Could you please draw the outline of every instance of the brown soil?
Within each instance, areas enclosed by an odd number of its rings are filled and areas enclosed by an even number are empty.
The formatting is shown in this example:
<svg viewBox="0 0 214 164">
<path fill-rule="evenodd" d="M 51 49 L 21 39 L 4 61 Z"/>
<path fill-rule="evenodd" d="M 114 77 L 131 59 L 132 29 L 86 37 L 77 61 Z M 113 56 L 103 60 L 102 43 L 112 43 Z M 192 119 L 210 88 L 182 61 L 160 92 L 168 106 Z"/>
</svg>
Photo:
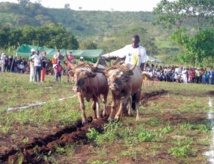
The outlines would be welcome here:
<svg viewBox="0 0 214 164">
<path fill-rule="evenodd" d="M 62 128 L 56 128 L 55 130 L 51 129 L 48 131 L 36 136 L 36 135 L 29 131 L 27 135 L 25 131 L 23 135 L 21 131 L 19 131 L 21 139 L 24 136 L 28 136 L 32 140 L 27 144 L 20 144 L 20 141 L 14 141 L 12 145 L 10 141 L 12 136 L 5 136 L 3 141 L 0 136 L 0 163 L 18 163 L 18 158 L 21 156 L 23 159 L 23 163 L 28 164 L 30 163 L 35 164 L 39 164 L 46 163 L 43 158 L 38 157 L 42 154 L 47 155 L 54 152 L 57 146 L 64 146 L 69 144 L 80 143 L 84 145 L 90 144 L 87 138 L 86 134 L 89 128 L 95 128 L 98 132 L 103 133 L 103 124 L 107 122 L 107 118 L 103 118 L 95 120 L 93 120 L 91 116 L 88 119 L 88 124 L 83 127 L 81 123 L 81 119 L 77 120 L 76 123 L 68 127 Z M 166 114 L 161 117 L 166 120 L 173 120 L 178 121 L 182 119 L 191 119 L 195 121 L 201 121 L 202 117 L 197 117 L 193 115 L 178 115 Z M 145 105 L 148 100 L 154 99 L 160 95 L 168 92 L 164 90 L 147 93 L 142 94 L 142 98 L 141 103 Z M 14 125 L 14 129 L 19 129 L 19 125 Z M 163 157 L 163 154 L 159 154 L 159 156 Z"/>
</svg>

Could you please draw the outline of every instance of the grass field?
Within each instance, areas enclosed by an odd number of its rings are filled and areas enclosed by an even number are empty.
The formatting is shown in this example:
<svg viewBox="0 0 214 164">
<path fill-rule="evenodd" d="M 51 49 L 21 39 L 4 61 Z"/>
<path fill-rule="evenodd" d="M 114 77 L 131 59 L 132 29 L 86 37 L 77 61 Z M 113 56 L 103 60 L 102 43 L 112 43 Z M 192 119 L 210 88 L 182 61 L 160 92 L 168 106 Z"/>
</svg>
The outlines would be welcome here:
<svg viewBox="0 0 214 164">
<path fill-rule="evenodd" d="M 64 75 L 61 82 L 55 82 L 53 76 L 47 75 L 45 83 L 29 83 L 29 75 L 24 74 L 4 73 L 0 72 L 0 163 L 29 163 L 30 159 L 24 157 L 32 157 L 41 163 L 68 164 L 130 164 L 149 163 L 153 164 L 178 163 L 187 163 L 191 164 L 208 163 L 210 158 L 202 154 L 209 151 L 212 141 L 212 119 L 208 119 L 208 114 L 212 113 L 213 107 L 209 106 L 208 102 L 213 102 L 214 96 L 214 86 L 198 84 L 186 84 L 162 82 L 158 82 L 154 83 L 150 82 L 144 83 L 140 111 L 140 120 L 136 122 L 135 117 L 123 116 L 119 123 L 108 123 L 104 121 L 99 124 L 95 121 L 84 127 L 79 127 L 75 129 L 82 133 L 86 128 L 86 134 L 76 135 L 75 142 L 71 142 L 68 136 L 73 133 L 73 126 L 80 118 L 79 105 L 78 100 L 72 90 L 72 83 L 67 83 Z M 91 116 L 90 102 L 86 102 L 86 109 L 87 116 Z M 36 140 L 41 140 L 42 144 L 33 144 Z M 111 97 L 109 93 L 108 102 L 108 108 L 111 101 Z M 30 144 L 33 151 L 27 153 Z M 48 137 L 52 136 L 51 142 L 46 141 Z M 60 139 L 63 143 L 58 141 L 53 144 L 53 141 Z M 18 107 L 30 106 L 25 108 L 18 109 Z M 46 151 L 40 151 L 43 147 Z M 98 126 L 102 127 L 100 131 Z M 59 134 L 59 138 L 55 137 Z"/>
</svg>

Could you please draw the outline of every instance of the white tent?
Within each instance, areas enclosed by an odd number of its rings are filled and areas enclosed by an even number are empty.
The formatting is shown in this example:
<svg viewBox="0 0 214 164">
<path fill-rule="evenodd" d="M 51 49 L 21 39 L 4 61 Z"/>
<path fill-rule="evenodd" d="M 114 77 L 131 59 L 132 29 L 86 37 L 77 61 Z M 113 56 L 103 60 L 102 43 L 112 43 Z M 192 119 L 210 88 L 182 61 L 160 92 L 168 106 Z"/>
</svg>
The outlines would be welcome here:
<svg viewBox="0 0 214 164">
<path fill-rule="evenodd" d="M 122 54 L 122 49 L 121 49 L 108 53 L 101 55 L 101 56 L 105 58 L 116 57 L 120 57 L 120 54 Z M 148 59 L 147 57 L 147 63 L 148 61 L 152 62 L 161 63 L 161 60 L 159 60 L 151 56 L 147 55 Z"/>
</svg>

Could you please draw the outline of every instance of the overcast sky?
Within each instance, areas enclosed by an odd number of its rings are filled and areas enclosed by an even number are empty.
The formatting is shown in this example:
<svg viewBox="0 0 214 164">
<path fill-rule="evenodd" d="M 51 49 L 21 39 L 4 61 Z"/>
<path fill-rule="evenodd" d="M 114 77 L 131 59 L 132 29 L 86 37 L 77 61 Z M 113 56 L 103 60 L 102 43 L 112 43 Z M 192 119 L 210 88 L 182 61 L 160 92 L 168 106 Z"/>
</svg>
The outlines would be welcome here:
<svg viewBox="0 0 214 164">
<path fill-rule="evenodd" d="M 65 3 L 66 4 L 70 4 L 70 8 L 74 10 L 78 10 L 81 6 L 82 10 L 104 10 L 113 11 L 111 10 L 118 11 L 152 11 L 153 9 L 160 0 L 29 0 L 32 2 L 40 2 L 43 6 L 51 8 L 64 8 Z M 16 0 L 0 0 L 0 2 L 9 2 L 18 3 L 18 1 Z"/>
</svg>

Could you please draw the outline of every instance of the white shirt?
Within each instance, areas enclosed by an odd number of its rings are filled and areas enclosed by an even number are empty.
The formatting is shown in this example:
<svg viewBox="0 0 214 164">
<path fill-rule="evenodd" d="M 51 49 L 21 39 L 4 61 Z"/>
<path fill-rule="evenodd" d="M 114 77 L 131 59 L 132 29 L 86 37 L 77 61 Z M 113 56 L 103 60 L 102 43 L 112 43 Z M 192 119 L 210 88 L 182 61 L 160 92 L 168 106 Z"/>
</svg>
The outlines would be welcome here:
<svg viewBox="0 0 214 164">
<path fill-rule="evenodd" d="M 5 64 L 5 56 L 3 55 L 1 55 L 1 64 Z"/>
<path fill-rule="evenodd" d="M 132 65 L 137 64 L 139 66 L 142 64 L 140 63 L 144 63 L 148 61 L 148 57 L 146 53 L 146 51 L 144 47 L 140 46 L 136 48 L 133 48 L 131 44 L 129 45 L 128 45 L 124 47 L 119 55 L 120 58 L 126 57 L 125 59 L 125 63 L 134 64 Z"/>
<path fill-rule="evenodd" d="M 34 66 L 41 66 L 41 63 L 42 57 L 39 55 L 36 54 L 32 56 L 31 59 L 34 59 Z"/>
</svg>

